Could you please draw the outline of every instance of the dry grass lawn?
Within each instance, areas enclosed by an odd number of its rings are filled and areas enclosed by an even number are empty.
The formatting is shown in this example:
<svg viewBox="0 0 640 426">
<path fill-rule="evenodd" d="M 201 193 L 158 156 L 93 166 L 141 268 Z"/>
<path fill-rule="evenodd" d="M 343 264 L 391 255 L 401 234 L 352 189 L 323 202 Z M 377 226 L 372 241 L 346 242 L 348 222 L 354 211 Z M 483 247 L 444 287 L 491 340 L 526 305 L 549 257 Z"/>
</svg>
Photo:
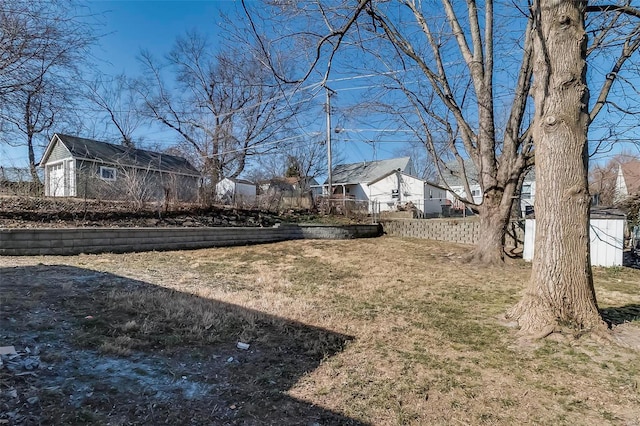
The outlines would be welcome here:
<svg viewBox="0 0 640 426">
<path fill-rule="evenodd" d="M 0 258 L 0 268 L 38 264 L 67 265 L 108 273 L 234 305 L 310 326 L 354 337 L 342 350 L 323 359 L 319 366 L 303 375 L 286 391 L 287 395 L 364 423 L 380 425 L 413 424 L 580 424 L 640 425 L 640 348 L 598 343 L 586 337 L 562 341 L 550 339 L 527 347 L 517 343 L 516 330 L 500 321 L 501 315 L 518 300 L 530 274 L 530 264 L 512 260 L 503 268 L 480 267 L 464 263 L 460 257 L 469 247 L 424 240 L 385 237 L 376 239 L 339 241 L 306 240 L 262 245 L 178 252 L 90 255 L 68 257 Z M 137 313 L 110 324 L 110 332 L 97 336 L 93 346 L 106 353 L 127 357 L 133 352 L 201 340 L 221 339 L 225 333 L 259 347 L 262 336 L 249 318 L 241 325 L 227 324 L 224 317 L 199 308 L 197 303 L 171 304 L 153 299 L 153 294 L 114 288 L 106 301 L 110 309 Z M 621 335 L 632 336 L 640 329 L 640 271 L 621 268 L 595 269 L 595 280 L 599 304 Z M 156 336 L 153 345 L 143 345 L 144 336 Z M 159 330 L 158 324 L 172 325 Z"/>
</svg>

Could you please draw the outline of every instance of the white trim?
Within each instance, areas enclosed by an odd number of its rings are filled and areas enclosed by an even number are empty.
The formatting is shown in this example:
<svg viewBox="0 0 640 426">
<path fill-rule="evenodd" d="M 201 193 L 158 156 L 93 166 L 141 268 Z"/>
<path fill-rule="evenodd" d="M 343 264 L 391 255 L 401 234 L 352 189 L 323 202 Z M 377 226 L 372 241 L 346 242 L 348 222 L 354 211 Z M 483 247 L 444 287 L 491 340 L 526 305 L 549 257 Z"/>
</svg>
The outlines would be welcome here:
<svg viewBox="0 0 640 426">
<path fill-rule="evenodd" d="M 74 197 L 76 196 L 76 177 L 75 170 L 76 168 L 75 159 L 72 158 L 65 160 L 65 192 L 67 196 Z"/>
<path fill-rule="evenodd" d="M 55 145 L 54 140 L 55 139 L 57 139 L 57 142 L 62 143 L 61 139 L 59 138 L 57 134 L 54 134 L 45 151 L 39 163 L 40 167 L 44 167 L 43 163 L 48 164 L 46 161 L 50 155 L 54 145 Z M 65 145 L 65 150 L 66 148 L 68 152 L 69 151 L 67 147 Z"/>
<path fill-rule="evenodd" d="M 117 179 L 117 168 L 113 167 L 103 166 L 99 166 L 98 172 L 99 176 L 100 179 L 106 181 L 116 181 Z M 113 172 L 113 178 L 108 178 L 103 176 L 103 171 L 109 171 Z"/>
<path fill-rule="evenodd" d="M 69 158 L 65 158 L 58 160 L 46 163 L 46 164 L 42 166 L 42 167 L 55 165 L 59 163 L 63 163 L 64 162 L 72 159 L 72 157 L 67 157 Z"/>
</svg>

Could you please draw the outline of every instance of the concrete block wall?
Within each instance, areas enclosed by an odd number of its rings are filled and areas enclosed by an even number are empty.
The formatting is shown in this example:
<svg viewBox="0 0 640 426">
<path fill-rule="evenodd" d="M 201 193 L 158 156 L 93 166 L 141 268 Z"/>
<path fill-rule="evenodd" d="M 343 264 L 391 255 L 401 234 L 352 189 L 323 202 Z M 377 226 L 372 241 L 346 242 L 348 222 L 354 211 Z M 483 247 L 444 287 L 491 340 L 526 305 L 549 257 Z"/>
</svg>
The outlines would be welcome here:
<svg viewBox="0 0 640 426">
<path fill-rule="evenodd" d="M 386 220 L 381 222 L 385 234 L 392 236 L 420 238 L 466 244 L 476 244 L 478 239 L 479 227 L 479 221 L 475 218 L 444 218 L 442 219 L 408 219 Z M 518 247 L 522 246 L 524 238 L 524 230 L 514 224 L 511 225 L 505 241 L 507 247 Z M 514 238 L 511 234 L 515 235 L 515 240 Z"/>
<path fill-rule="evenodd" d="M 364 238 L 368 238 L 380 236 L 382 233 L 381 225 L 344 225 L 340 226 L 326 225 L 300 225 L 299 227 L 302 233 L 302 237 L 305 239 L 341 239 Z"/>
<path fill-rule="evenodd" d="M 85 253 L 123 252 L 194 249 L 223 246 L 244 245 L 308 238 L 338 239 L 380 236 L 381 232 L 377 225 L 320 226 L 308 225 L 281 225 L 270 228 L 246 227 L 180 228 L 71 228 L 49 229 L 40 228 L 26 229 L 0 229 L 0 255 L 71 255 Z"/>
</svg>

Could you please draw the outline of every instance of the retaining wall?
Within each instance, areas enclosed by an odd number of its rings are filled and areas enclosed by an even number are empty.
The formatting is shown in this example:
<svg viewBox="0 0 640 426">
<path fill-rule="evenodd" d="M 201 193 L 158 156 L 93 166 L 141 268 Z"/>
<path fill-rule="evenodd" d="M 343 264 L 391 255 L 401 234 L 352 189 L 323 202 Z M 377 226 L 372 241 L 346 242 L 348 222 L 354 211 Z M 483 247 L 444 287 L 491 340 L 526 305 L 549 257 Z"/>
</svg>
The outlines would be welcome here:
<svg viewBox="0 0 640 426">
<path fill-rule="evenodd" d="M 382 226 L 385 234 L 392 236 L 420 238 L 466 244 L 476 244 L 478 239 L 479 227 L 479 221 L 475 218 L 462 218 L 458 219 L 448 218 L 442 219 L 405 219 L 385 220 L 381 221 Z M 524 231 L 518 222 L 513 222 L 509 227 L 505 242 L 505 246 L 510 247 L 522 247 L 524 239 Z"/>
<path fill-rule="evenodd" d="M 269 228 L 245 227 L 179 228 L 65 228 L 47 229 L 43 228 L 23 229 L 0 229 L 0 255 L 73 255 L 83 253 L 124 252 L 194 249 L 224 246 L 244 245 L 282 241 L 296 239 L 342 239 L 376 237 L 382 233 L 379 225 L 347 225 L 339 226 L 317 225 L 300 225 L 282 224 Z"/>
</svg>

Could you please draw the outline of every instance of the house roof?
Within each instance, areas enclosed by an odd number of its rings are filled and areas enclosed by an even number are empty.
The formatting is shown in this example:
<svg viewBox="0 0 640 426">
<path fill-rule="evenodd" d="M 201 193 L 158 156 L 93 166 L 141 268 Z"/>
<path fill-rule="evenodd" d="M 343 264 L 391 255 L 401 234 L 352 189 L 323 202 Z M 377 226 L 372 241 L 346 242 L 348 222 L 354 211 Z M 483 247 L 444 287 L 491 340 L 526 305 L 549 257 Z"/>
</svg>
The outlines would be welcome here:
<svg viewBox="0 0 640 426">
<path fill-rule="evenodd" d="M 399 170 L 410 174 L 413 171 L 410 157 L 404 157 L 391 159 L 357 163 L 338 165 L 332 170 L 332 184 L 350 184 L 369 183 L 392 171 Z M 327 180 L 324 184 L 328 184 Z"/>
<path fill-rule="evenodd" d="M 447 185 L 451 187 L 460 186 L 464 186 L 464 180 L 462 176 L 461 169 L 457 161 L 445 163 L 442 172 L 442 177 L 440 180 L 439 184 L 446 187 Z M 464 166 L 470 185 L 478 184 L 478 175 L 472 160 L 464 160 Z"/>
<path fill-rule="evenodd" d="M 411 174 L 400 171 L 399 173 L 404 176 L 420 181 L 424 184 L 443 190 L 447 191 L 447 188 L 441 186 L 435 183 L 420 178 Z M 372 185 L 381 180 L 397 172 L 397 170 L 391 170 L 384 174 L 369 182 L 367 185 Z"/>
<path fill-rule="evenodd" d="M 246 179 L 238 178 L 224 178 L 232 182 L 242 184 L 251 185 L 255 186 L 256 184 Z"/>
<path fill-rule="evenodd" d="M 444 179 L 441 179 L 439 185 L 442 186 L 448 186 L 452 187 L 459 186 L 464 186 L 464 180 L 457 160 L 452 162 L 446 163 L 442 171 Z M 468 159 L 464 161 L 465 171 L 469 180 L 469 185 L 479 184 L 478 173 L 472 161 Z M 525 182 L 531 182 L 535 181 L 535 170 L 533 167 L 526 173 Z"/>
<path fill-rule="evenodd" d="M 140 149 L 127 147 L 79 137 L 61 134 L 55 134 L 46 150 L 40 163 L 44 164 L 48 158 L 57 138 L 69 151 L 74 158 L 121 166 L 127 166 L 182 174 L 194 176 L 201 175 L 185 158 L 173 155 Z"/>
<path fill-rule="evenodd" d="M 626 162 L 620 165 L 624 179 L 627 189 L 627 193 L 630 195 L 640 193 L 640 161 L 635 160 L 633 161 Z"/>
</svg>

